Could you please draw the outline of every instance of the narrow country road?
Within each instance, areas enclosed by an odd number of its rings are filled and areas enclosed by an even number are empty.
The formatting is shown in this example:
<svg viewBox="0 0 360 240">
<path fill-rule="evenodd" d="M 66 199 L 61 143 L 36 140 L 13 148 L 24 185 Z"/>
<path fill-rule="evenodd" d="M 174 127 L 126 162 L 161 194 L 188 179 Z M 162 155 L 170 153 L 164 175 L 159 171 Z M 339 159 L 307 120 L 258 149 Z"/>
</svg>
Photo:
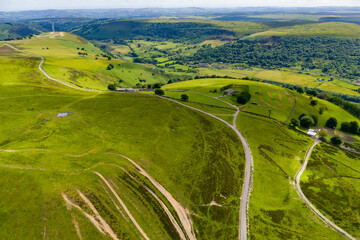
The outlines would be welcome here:
<svg viewBox="0 0 360 240">
<path fill-rule="evenodd" d="M 95 92 L 108 92 L 106 91 L 99 90 L 87 89 L 81 88 L 73 86 L 69 84 L 65 83 L 50 76 L 42 69 L 42 66 L 44 61 L 44 57 L 40 55 L 33 53 L 20 50 L 13 46 L 7 43 L 3 44 L 11 48 L 16 51 L 23 53 L 30 54 L 39 57 L 41 60 L 38 66 L 38 68 L 43 74 L 43 75 L 49 79 L 54 81 L 71 88 L 82 91 Z"/>
<path fill-rule="evenodd" d="M 296 183 L 295 184 L 295 188 L 299 196 L 311 211 L 323 221 L 323 222 L 334 230 L 348 239 L 352 240 L 356 240 L 355 238 L 339 227 L 334 223 L 322 214 L 306 197 L 302 191 L 300 185 L 300 180 L 301 176 L 306 169 L 308 161 L 314 148 L 317 144 L 321 142 L 320 140 L 315 140 L 315 142 L 310 148 L 306 154 L 305 157 L 303 165 L 301 167 L 297 173 L 296 172 L 295 179 Z"/>
<path fill-rule="evenodd" d="M 242 187 L 242 191 L 240 200 L 239 221 L 239 225 L 238 240 L 246 240 L 248 231 L 248 210 L 249 200 L 251 192 L 252 186 L 252 180 L 253 158 L 251 150 L 247 141 L 242 135 L 236 126 L 236 121 L 239 114 L 240 110 L 239 108 L 230 104 L 231 106 L 236 107 L 237 111 L 234 115 L 233 125 L 220 118 L 212 114 L 196 108 L 187 105 L 182 103 L 175 100 L 160 96 L 159 97 L 176 103 L 186 107 L 202 113 L 212 117 L 224 123 L 229 127 L 236 133 L 242 144 L 244 150 L 245 158 L 245 171 L 244 182 Z"/>
<path fill-rule="evenodd" d="M 224 120 L 212 114 L 196 108 L 187 105 L 178 101 L 164 97 L 155 95 L 157 97 L 168 100 L 183 106 L 202 113 L 214 118 L 222 122 L 232 129 L 236 134 L 240 140 L 242 144 L 245 156 L 245 167 L 244 180 L 240 200 L 239 221 L 238 240 L 246 240 L 248 232 L 248 208 L 252 185 L 253 179 L 252 181 L 253 158 L 251 150 L 247 141 L 240 132 L 236 126 L 236 121 L 240 111 L 238 107 L 224 101 L 222 101 L 226 103 L 233 107 L 237 110 L 234 116 L 233 125 Z M 47 78 L 54 81 L 71 88 L 82 91 L 93 92 L 110 92 L 106 91 L 79 88 L 63 82 L 52 77 L 47 74 L 42 68 L 44 57 L 40 55 L 33 53 L 20 50 L 13 46 L 9 44 L 5 43 L 5 45 L 15 50 L 16 51 L 40 57 L 41 60 L 38 66 L 38 68 L 43 74 Z"/>
</svg>

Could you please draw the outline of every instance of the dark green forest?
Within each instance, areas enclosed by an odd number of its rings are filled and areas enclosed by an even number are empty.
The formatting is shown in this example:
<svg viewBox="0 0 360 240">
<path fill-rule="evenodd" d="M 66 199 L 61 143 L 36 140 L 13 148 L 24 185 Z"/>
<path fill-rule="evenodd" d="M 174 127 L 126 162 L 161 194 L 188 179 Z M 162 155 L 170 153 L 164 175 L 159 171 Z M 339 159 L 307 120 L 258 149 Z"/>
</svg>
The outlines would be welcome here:
<svg viewBox="0 0 360 240">
<path fill-rule="evenodd" d="M 220 27 L 210 24 L 205 23 L 183 22 L 165 22 L 155 23 L 138 20 L 107 20 L 107 22 L 101 21 L 82 26 L 82 27 L 74 31 L 74 33 L 86 38 L 96 40 L 106 40 L 111 39 L 115 41 L 134 39 L 141 39 L 161 41 L 165 41 L 169 40 L 175 42 L 180 42 L 199 43 L 205 40 L 215 38 L 219 38 L 231 36 L 235 36 L 234 32 L 222 29 Z"/>
<path fill-rule="evenodd" d="M 231 63 L 240 63 L 245 64 L 250 67 L 259 67 L 269 69 L 287 67 L 298 67 L 304 70 L 319 70 L 327 74 L 332 74 L 351 79 L 357 79 L 360 75 L 360 39 L 354 39 L 350 40 L 322 37 L 303 38 L 297 37 L 272 37 L 265 40 L 239 40 L 234 43 L 230 43 L 214 48 L 206 44 L 191 57 L 191 61 L 210 63 L 218 62 Z"/>
</svg>

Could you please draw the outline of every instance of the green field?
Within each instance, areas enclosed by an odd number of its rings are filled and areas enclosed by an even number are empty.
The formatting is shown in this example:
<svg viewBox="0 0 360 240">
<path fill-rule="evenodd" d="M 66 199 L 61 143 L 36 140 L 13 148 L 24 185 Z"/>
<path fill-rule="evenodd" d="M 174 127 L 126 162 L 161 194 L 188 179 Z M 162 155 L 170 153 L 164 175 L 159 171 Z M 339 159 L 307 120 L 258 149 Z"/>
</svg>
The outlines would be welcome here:
<svg viewBox="0 0 360 240">
<path fill-rule="evenodd" d="M 0 158 L 1 184 L 0 217 L 3 230 L 0 234 L 0 239 L 77 239 L 80 233 L 83 239 L 110 239 L 111 231 L 122 239 L 139 239 L 141 235 L 125 212 L 124 208 L 117 200 L 118 196 L 150 239 L 179 239 L 178 234 L 158 201 L 163 201 L 179 224 L 179 219 L 169 201 L 126 159 L 113 154 L 122 154 L 131 158 L 140 165 L 172 194 L 177 201 L 188 210 L 198 239 L 221 239 L 236 238 L 238 230 L 239 199 L 243 177 L 244 159 L 241 145 L 235 134 L 221 122 L 168 101 L 151 96 L 135 94 L 95 93 L 76 91 L 45 79 L 37 69 L 38 59 L 27 54 L 21 54 L 2 48 L 0 59 L 1 98 L 0 109 Z M 109 227 L 103 235 L 88 218 L 98 214 Z M 115 190 L 116 196 L 109 186 L 93 172 L 99 172 Z M 65 117 L 56 117 L 61 112 L 72 113 Z M 152 196 L 149 191 L 156 193 L 158 199 Z"/>
<path fill-rule="evenodd" d="M 360 171 L 359 156 L 336 148 L 326 144 L 321 144 L 315 148 L 308 163 L 307 168 L 301 179 L 301 186 L 304 193 L 311 202 L 325 215 L 340 227 L 356 238 L 360 237 L 359 197 L 360 191 Z"/>
<path fill-rule="evenodd" d="M 249 69 L 226 69 L 204 68 L 200 68 L 199 71 L 201 75 L 210 76 L 208 75 L 228 76 L 236 78 L 241 78 L 247 76 L 265 80 L 269 80 L 281 83 L 285 83 L 294 85 L 305 86 L 311 88 L 317 88 L 321 90 L 330 92 L 353 95 L 360 96 L 360 94 L 354 90 L 358 89 L 358 86 L 348 81 L 340 80 L 336 79 L 332 81 L 329 81 L 330 77 L 328 76 L 323 76 L 320 74 L 290 70 L 292 69 L 271 70 L 255 68 Z M 319 82 L 318 79 L 325 79 L 327 82 Z"/>
<path fill-rule="evenodd" d="M 342 108 L 325 100 L 285 88 L 286 84 L 318 89 L 330 93 L 359 97 L 357 60 L 360 35 L 360 28 L 357 24 L 334 22 L 312 22 L 335 16 L 331 14 L 255 13 L 245 15 L 232 14 L 221 16 L 215 15 L 178 18 L 129 19 L 100 19 L 92 21 L 84 19 L 84 25 L 76 23 L 71 33 L 61 32 L 42 33 L 30 38 L 4 42 L 29 53 L 21 53 L 0 43 L 0 186 L 0 239 L 145 239 L 168 240 L 172 239 L 225 240 L 239 238 L 239 208 L 244 179 L 245 159 L 243 147 L 236 131 L 214 117 L 218 117 L 237 127 L 250 146 L 253 162 L 252 181 L 248 213 L 249 239 L 298 239 L 331 240 L 344 239 L 338 233 L 324 224 L 304 203 L 295 190 L 295 175 L 303 164 L 305 155 L 314 140 L 305 134 L 307 127 L 289 127 L 291 119 L 298 119 L 302 113 L 311 115 L 317 121 L 311 128 L 325 129 L 330 137 L 339 135 L 345 144 L 360 151 L 360 133 L 346 133 L 340 130 L 341 123 L 360 120 Z M 360 170 L 359 156 L 322 142 L 314 150 L 301 180 L 302 190 L 312 204 L 337 225 L 355 237 L 360 238 L 359 188 Z M 156 96 L 154 91 L 141 91 L 133 93 L 107 91 L 109 84 L 115 84 L 117 88 L 155 88 L 154 83 L 160 83 L 164 93 L 163 97 Z M 237 103 L 237 95 L 227 96 L 222 93 L 224 86 L 242 92 L 251 93 L 251 99 L 244 105 Z M 217 18 L 232 19 L 241 18 L 287 19 L 280 21 L 247 22 L 212 20 Z M 43 69 L 52 77 L 76 88 L 70 88 L 47 78 L 38 70 L 40 55 L 44 57 Z M 7 36 L 22 37 L 9 32 L 9 23 L 0 24 L 0 39 Z M 338 124 L 333 130 L 324 126 L 329 117 L 336 117 Z M 318 42 L 340 47 L 326 51 L 316 47 Z M 26 32 L 31 25 L 20 23 L 12 27 Z M 277 41 L 291 39 L 278 48 Z M 318 55 L 307 58 L 315 48 Z M 183 94 L 188 95 L 188 101 L 181 100 Z M 347 43 L 354 48 L 341 48 Z M 185 106 L 205 111 L 208 115 Z M 303 46 L 290 50 L 288 46 Z M 288 58 L 288 51 L 296 55 Z M 306 42 L 307 37 L 315 38 Z"/>
<path fill-rule="evenodd" d="M 274 85 L 253 81 L 233 79 L 225 79 L 217 78 L 215 79 L 203 79 L 181 82 L 165 85 L 163 89 L 181 89 L 203 94 L 210 97 L 216 97 L 220 100 L 226 101 L 232 104 L 236 104 L 235 100 L 228 97 L 221 97 L 221 93 L 220 88 L 229 84 L 235 84 L 249 86 L 249 91 L 252 96 L 250 102 L 240 109 L 243 110 L 268 116 L 270 116 L 280 121 L 289 123 L 290 118 L 298 118 L 303 113 L 307 113 L 311 115 L 315 115 L 318 119 L 318 127 L 323 128 L 327 120 L 331 117 L 335 117 L 339 123 L 337 128 L 340 129 L 340 123 L 347 121 L 358 121 L 356 118 L 341 108 L 324 100 L 316 98 L 312 98 L 304 94 L 300 94 L 291 90 L 279 87 Z M 318 102 L 316 106 L 311 106 L 310 102 L 312 99 Z M 222 107 L 222 102 L 218 101 L 217 103 L 212 100 L 212 103 Z M 206 98 L 203 97 L 198 101 L 206 103 Z M 210 93 L 210 90 L 214 90 L 216 89 L 218 93 Z M 321 107 L 324 111 L 320 114 Z M 296 98 L 296 106 L 295 103 L 294 95 Z"/>
<path fill-rule="evenodd" d="M 253 154 L 254 162 L 254 178 L 253 189 L 250 201 L 249 211 L 250 225 L 250 237 L 253 239 L 341 239 L 338 234 L 324 225 L 303 203 L 296 193 L 294 186 L 294 175 L 300 167 L 303 158 L 308 146 L 312 143 L 310 138 L 296 132 L 281 124 L 271 120 L 242 113 L 238 118 L 237 125 L 239 129 L 247 139 Z"/>
<path fill-rule="evenodd" d="M 121 87 L 131 87 L 140 82 L 139 80 L 145 79 L 147 83 L 153 84 L 158 82 L 163 83 L 167 82 L 166 78 L 151 69 L 145 68 L 137 64 L 116 59 L 109 60 L 100 54 L 104 54 L 101 50 L 89 42 L 75 35 L 61 32 L 59 33 L 53 33 L 43 34 L 30 40 L 26 40 L 12 41 L 11 44 L 25 51 L 35 53 L 45 57 L 44 70 L 51 76 L 55 78 L 71 84 L 75 86 L 90 89 L 99 89 L 103 90 L 107 89 L 108 84 L 114 83 Z M 111 71 L 106 69 L 110 63 L 115 66 Z M 84 56 L 79 56 L 78 52 L 83 52 L 89 54 Z M 120 79 L 124 82 L 119 82 Z"/>
<path fill-rule="evenodd" d="M 340 38 L 347 38 L 351 39 L 360 37 L 360 29 L 359 25 L 350 23 L 335 23 L 330 22 L 328 23 L 324 23 L 306 24 L 298 25 L 287 27 L 281 27 L 258 33 L 255 33 L 245 38 L 246 39 L 258 39 L 274 36 L 328 36 Z"/>
</svg>

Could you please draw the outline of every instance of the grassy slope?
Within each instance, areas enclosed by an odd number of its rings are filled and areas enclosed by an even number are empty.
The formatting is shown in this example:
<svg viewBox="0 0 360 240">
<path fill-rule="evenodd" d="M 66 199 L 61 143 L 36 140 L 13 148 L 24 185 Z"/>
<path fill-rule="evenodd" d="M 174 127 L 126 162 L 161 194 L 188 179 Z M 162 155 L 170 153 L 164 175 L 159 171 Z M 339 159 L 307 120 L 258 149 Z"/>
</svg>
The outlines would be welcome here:
<svg viewBox="0 0 360 240">
<path fill-rule="evenodd" d="M 336 224 L 355 237 L 360 237 L 360 214 L 359 210 L 360 182 L 360 169 L 359 156 L 338 149 L 329 145 L 322 144 L 314 149 L 308 164 L 307 169 L 301 179 L 301 185 L 304 193 L 313 204 L 324 214 L 329 218 L 333 220 Z"/>
<path fill-rule="evenodd" d="M 343 23 L 329 22 L 327 23 L 321 23 L 298 25 L 293 26 L 277 28 L 262 32 L 253 34 L 245 38 L 248 39 L 257 39 L 266 38 L 272 36 L 285 36 L 289 35 L 296 36 L 326 36 L 344 38 L 360 38 L 360 26 L 356 24 L 348 23 Z"/>
<path fill-rule="evenodd" d="M 305 86 L 311 88 L 318 88 L 322 90 L 331 92 L 354 95 L 360 96 L 360 94 L 354 90 L 358 89 L 358 86 L 349 82 L 341 80 L 335 79 L 334 81 L 321 83 L 317 80 L 318 78 L 323 79 L 329 80 L 331 78 L 326 76 L 325 77 L 315 73 L 300 72 L 292 70 L 285 69 L 279 70 L 271 70 L 252 68 L 254 69 L 226 69 L 204 68 L 200 68 L 200 75 L 216 75 L 225 76 L 225 75 L 237 78 L 241 78 L 246 76 L 251 77 L 283 83 L 289 83 L 289 84 Z"/>
<path fill-rule="evenodd" d="M 318 126 L 323 128 L 329 117 L 334 117 L 339 121 L 338 130 L 340 127 L 340 123 L 346 121 L 358 121 L 356 118 L 341 108 L 333 104 L 321 99 L 315 98 L 319 103 L 315 106 L 311 106 L 310 103 L 311 100 L 309 96 L 295 92 L 276 86 L 259 82 L 233 79 L 217 79 L 202 79 L 175 83 L 164 86 L 163 89 L 185 89 L 214 97 L 218 97 L 221 95 L 220 88 L 226 85 L 231 84 L 247 85 L 251 88 L 249 90 L 252 96 L 250 102 L 255 102 L 260 105 L 248 104 L 241 109 L 244 110 L 268 116 L 269 114 L 269 110 L 271 110 L 271 117 L 283 122 L 287 120 L 290 115 L 290 119 L 293 118 L 298 118 L 302 113 L 306 113 L 318 116 Z M 295 94 L 297 101 L 295 109 L 291 116 L 291 112 L 294 105 L 294 98 L 293 94 Z M 218 98 L 229 102 L 235 104 L 236 102 L 228 97 L 226 98 Z M 320 107 L 327 109 L 321 114 L 319 113 Z M 195 101 L 206 102 L 206 98 L 194 100 Z M 218 93 L 211 93 L 208 91 L 218 89 Z M 191 97 L 188 99 L 191 101 Z"/>
<path fill-rule="evenodd" d="M 310 139 L 288 128 L 283 125 L 270 120 L 245 114 L 241 114 L 237 122 L 239 128 L 248 140 L 254 159 L 255 168 L 253 190 L 250 201 L 250 235 L 252 239 L 340 239 L 338 234 L 323 225 L 321 221 L 305 207 L 295 191 L 293 184 L 293 178 L 301 163 L 300 159 L 304 157 L 305 152 L 310 143 Z"/>
<path fill-rule="evenodd" d="M 269 27 L 262 23 L 258 22 L 254 22 L 232 21 L 223 21 L 204 19 L 150 19 L 149 22 L 170 22 L 174 23 L 179 22 L 187 22 L 202 23 L 211 24 L 219 27 L 223 29 L 235 32 L 237 37 L 243 37 L 254 33 L 261 32 L 262 32 L 269 29 Z"/>
<path fill-rule="evenodd" d="M 100 56 L 96 59 L 96 55 L 102 54 L 102 51 L 89 42 L 73 34 L 64 33 L 63 36 L 59 33 L 51 34 L 43 34 L 30 40 L 13 41 L 9 42 L 24 50 L 45 56 L 44 69 L 53 77 L 64 81 L 74 85 L 92 89 L 107 89 L 108 83 L 118 83 L 119 79 L 125 81 L 119 85 L 125 87 L 129 87 L 133 86 L 137 83 L 139 83 L 139 79 L 146 79 L 147 83 L 155 83 L 159 82 L 164 83 L 167 81 L 164 77 L 142 66 L 121 60 L 113 59 L 109 61 L 105 58 Z M 76 48 L 84 48 L 88 54 L 86 57 L 79 57 L 77 52 L 86 52 Z M 106 67 L 111 63 L 115 66 L 113 70 L 106 70 Z"/>
<path fill-rule="evenodd" d="M 109 239 L 97 231 L 87 219 L 77 210 L 68 211 L 59 192 L 65 192 L 88 212 L 90 212 L 76 192 L 76 188 L 80 189 L 92 202 L 121 239 L 139 239 L 139 234 L 132 223 L 124 219 L 113 204 L 98 178 L 92 171 L 98 171 L 120 189 L 118 193 L 146 233 L 153 239 L 176 239 L 177 234 L 170 224 L 158 203 L 136 182 L 130 179 L 121 169 L 108 164 L 116 164 L 130 172 L 143 184 L 147 185 L 157 192 L 151 184 L 137 173 L 125 159 L 105 153 L 110 152 L 120 153 L 129 156 L 141 165 L 173 194 L 175 198 L 190 210 L 199 239 L 224 239 L 233 238 L 237 235 L 239 198 L 243 175 L 243 155 L 241 145 L 233 132 L 221 123 L 208 117 L 163 100 L 151 96 L 107 93 L 102 94 L 86 93 L 66 89 L 43 78 L 37 69 L 38 59 L 23 54 L 11 53 L 1 55 L 0 60 L 1 97 L 0 110 L 0 149 L 25 149 L 17 152 L 0 152 L 1 189 L 0 212 L 1 225 L 5 230 L 0 233 L 1 239 L 41 239 L 44 233 L 50 239 L 77 239 L 72 217 L 77 220 L 84 239 Z M 55 118 L 58 112 L 71 112 L 72 114 L 64 118 Z M 213 200 L 224 207 L 207 206 Z M 172 212 L 171 206 L 165 201 Z"/>
</svg>

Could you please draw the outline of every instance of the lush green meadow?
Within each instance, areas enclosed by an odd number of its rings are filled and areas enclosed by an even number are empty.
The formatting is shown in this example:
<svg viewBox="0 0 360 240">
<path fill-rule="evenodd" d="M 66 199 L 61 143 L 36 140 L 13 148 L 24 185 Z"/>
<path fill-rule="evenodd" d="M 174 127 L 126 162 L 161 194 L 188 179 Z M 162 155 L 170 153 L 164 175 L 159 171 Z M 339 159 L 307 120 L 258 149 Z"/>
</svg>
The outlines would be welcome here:
<svg viewBox="0 0 360 240">
<path fill-rule="evenodd" d="M 318 36 L 328 36 L 340 38 L 347 38 L 351 39 L 360 37 L 360 29 L 359 25 L 351 23 L 346 23 L 329 22 L 325 23 L 320 23 L 304 24 L 286 27 L 282 27 L 268 30 L 263 32 L 255 33 L 249 36 L 245 37 L 245 39 L 256 39 L 269 37 L 274 36 L 313 36 L 311 37 Z"/>
<path fill-rule="evenodd" d="M 1 187 L 0 213 L 1 225 L 5 230 L 0 233 L 1 239 L 78 239 L 79 231 L 83 239 L 110 239 L 109 235 L 100 233 L 86 216 L 100 216 L 120 239 L 140 239 L 141 235 L 116 199 L 120 197 L 144 232 L 152 239 L 179 239 L 178 235 L 158 200 L 150 194 L 149 190 L 155 193 L 175 217 L 179 221 L 174 209 L 165 197 L 126 159 L 114 154 L 122 154 L 131 158 L 140 165 L 172 194 L 189 212 L 198 239 L 221 239 L 236 238 L 238 230 L 239 199 L 243 177 L 244 157 L 240 142 L 232 130 L 219 121 L 166 100 L 142 94 L 96 93 L 76 91 L 45 79 L 37 69 L 39 58 L 1 48 L 0 65 L 1 100 L 0 105 L 0 155 Z M 93 172 L 101 173 L 115 190 L 116 196 L 102 179 Z M 67 117 L 56 117 L 60 112 L 70 112 Z M 66 204 L 64 196 L 69 200 Z"/>
<path fill-rule="evenodd" d="M 55 78 L 71 84 L 75 86 L 91 89 L 98 89 L 105 90 L 109 84 L 115 83 L 120 87 L 131 87 L 143 80 L 151 84 L 168 82 L 165 77 L 152 70 L 133 63 L 117 59 L 107 60 L 106 54 L 89 42 L 84 39 L 72 34 L 59 32 L 61 33 L 52 33 L 42 34 L 29 40 L 23 40 L 8 42 L 23 50 L 38 54 L 45 58 L 44 69 L 49 75 Z M 106 70 L 109 64 L 113 64 L 114 68 L 110 70 Z M 83 56 L 78 54 L 79 52 L 88 54 Z"/>
<path fill-rule="evenodd" d="M 359 208 L 360 180 L 360 165 L 359 156 L 339 149 L 326 144 L 321 144 L 314 149 L 306 169 L 301 179 L 301 186 L 304 193 L 308 198 L 319 210 L 336 224 L 354 237 L 359 239 L 360 233 L 360 213 Z"/>
<path fill-rule="evenodd" d="M 272 120 L 241 113 L 237 121 L 237 126 L 247 139 L 253 155 L 254 163 L 254 177 L 253 189 L 250 201 L 249 211 L 250 225 L 250 237 L 253 239 L 342 239 L 338 234 L 324 225 L 303 203 L 296 193 L 294 186 L 294 176 L 301 164 L 306 151 L 312 141 L 310 138 Z"/>
<path fill-rule="evenodd" d="M 275 81 L 276 82 L 302 86 L 312 88 L 317 88 L 321 90 L 330 92 L 360 96 L 360 94 L 354 90 L 358 89 L 358 86 L 350 82 L 342 80 L 336 79 L 332 81 L 329 81 L 331 77 L 315 73 L 298 71 L 289 69 L 273 70 L 262 69 L 258 68 L 246 69 L 236 69 L 232 68 L 228 69 L 204 68 L 200 68 L 199 73 L 204 76 L 216 75 L 221 76 L 228 76 L 236 78 L 251 77 L 260 79 L 265 80 Z M 321 82 L 317 79 L 325 79 L 325 82 Z"/>
</svg>

